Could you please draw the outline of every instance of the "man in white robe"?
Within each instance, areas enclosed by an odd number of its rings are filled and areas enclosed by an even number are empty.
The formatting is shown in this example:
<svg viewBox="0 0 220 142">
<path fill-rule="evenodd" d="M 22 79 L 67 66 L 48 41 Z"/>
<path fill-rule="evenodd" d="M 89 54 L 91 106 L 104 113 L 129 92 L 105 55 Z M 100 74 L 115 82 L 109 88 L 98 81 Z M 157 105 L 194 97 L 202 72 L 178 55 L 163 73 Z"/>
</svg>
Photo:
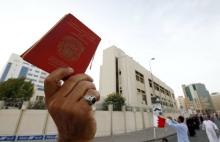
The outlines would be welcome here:
<svg viewBox="0 0 220 142">
<path fill-rule="evenodd" d="M 202 128 L 203 126 L 203 131 L 205 129 L 207 135 L 209 140 L 209 142 L 219 142 L 218 137 L 216 133 L 216 131 L 220 131 L 219 130 L 217 126 L 214 122 L 210 120 L 211 118 L 208 114 L 207 120 L 203 121 Z"/>
</svg>

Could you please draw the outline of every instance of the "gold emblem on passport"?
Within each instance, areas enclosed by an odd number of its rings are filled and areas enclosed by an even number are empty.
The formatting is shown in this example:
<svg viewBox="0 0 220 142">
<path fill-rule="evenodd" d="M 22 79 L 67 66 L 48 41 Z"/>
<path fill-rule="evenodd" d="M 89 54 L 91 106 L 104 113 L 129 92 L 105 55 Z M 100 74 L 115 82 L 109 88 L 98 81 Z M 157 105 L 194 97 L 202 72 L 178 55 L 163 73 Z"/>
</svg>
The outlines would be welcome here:
<svg viewBox="0 0 220 142">
<path fill-rule="evenodd" d="M 58 44 L 58 55 L 62 58 L 68 61 L 73 61 L 79 59 L 81 55 L 85 49 L 83 45 L 80 41 L 81 40 L 74 38 L 76 37 L 70 36 L 65 36 Z"/>
</svg>

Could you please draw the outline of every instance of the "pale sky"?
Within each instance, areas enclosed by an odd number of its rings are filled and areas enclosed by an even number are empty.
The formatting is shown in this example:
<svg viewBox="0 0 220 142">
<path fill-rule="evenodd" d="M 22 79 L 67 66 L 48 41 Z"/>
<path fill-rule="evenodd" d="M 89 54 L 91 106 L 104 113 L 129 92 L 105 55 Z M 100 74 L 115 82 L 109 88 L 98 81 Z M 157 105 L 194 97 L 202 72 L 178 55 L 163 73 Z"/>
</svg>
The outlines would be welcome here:
<svg viewBox="0 0 220 142">
<path fill-rule="evenodd" d="M 0 70 L 3 69 L 11 53 L 21 54 L 33 44 L 59 20 L 64 14 L 71 13 L 100 36 L 102 40 L 97 50 L 92 69 L 86 72 L 94 78 L 97 87 L 99 83 L 99 69 L 102 62 L 102 50 L 114 44 L 121 49 L 139 63 L 149 70 L 148 60 L 153 57 L 157 59 L 151 63 L 153 73 L 174 90 L 176 96 L 183 95 L 181 85 L 200 82 L 205 84 L 207 89 L 211 92 L 220 92 L 220 68 L 217 62 L 220 61 L 220 1 L 218 0 L 0 0 Z"/>
</svg>

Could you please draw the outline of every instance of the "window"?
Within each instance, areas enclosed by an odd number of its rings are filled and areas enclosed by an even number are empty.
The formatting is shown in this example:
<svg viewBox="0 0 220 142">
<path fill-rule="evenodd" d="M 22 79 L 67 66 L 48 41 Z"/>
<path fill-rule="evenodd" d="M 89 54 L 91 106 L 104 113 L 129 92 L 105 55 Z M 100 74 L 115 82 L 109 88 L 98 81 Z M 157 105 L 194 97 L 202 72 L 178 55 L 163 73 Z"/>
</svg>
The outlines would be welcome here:
<svg viewBox="0 0 220 142">
<path fill-rule="evenodd" d="M 152 80 L 150 79 L 148 79 L 149 83 L 149 86 L 152 87 Z"/>
<path fill-rule="evenodd" d="M 147 99 L 146 95 L 142 95 L 142 100 L 147 106 Z"/>
<path fill-rule="evenodd" d="M 140 91 L 142 92 L 140 93 L 145 94 L 145 91 L 143 90 Z"/>
<path fill-rule="evenodd" d="M 44 80 L 45 78 L 46 77 L 40 76 L 40 78 Z"/>
<path fill-rule="evenodd" d="M 26 77 L 28 70 L 28 68 L 23 66 L 22 67 L 20 71 L 19 76 L 20 77 Z"/>
<path fill-rule="evenodd" d="M 139 81 L 140 79 L 138 78 L 140 77 L 136 75 L 136 80 Z"/>
<path fill-rule="evenodd" d="M 158 92 L 159 90 L 159 85 L 158 84 L 154 82 L 154 87 Z"/>
<path fill-rule="evenodd" d="M 119 75 L 121 75 L 121 71 L 119 69 Z"/>
<path fill-rule="evenodd" d="M 144 83 L 144 75 L 137 71 L 135 71 L 136 79 L 136 80 L 142 82 L 140 83 Z"/>
<path fill-rule="evenodd" d="M 45 82 L 40 80 L 40 81 L 38 82 L 43 84 Z"/>
<path fill-rule="evenodd" d="M 6 78 L 11 67 L 12 63 L 8 63 L 1 77 L 1 81 L 4 81 Z"/>
<path fill-rule="evenodd" d="M 36 96 L 36 101 L 44 101 L 44 97 L 42 96 Z"/>
<path fill-rule="evenodd" d="M 164 94 L 164 89 L 161 85 L 160 88 L 160 92 Z"/>
<path fill-rule="evenodd" d="M 196 87 L 193 83 L 193 89 L 196 90 Z"/>
<path fill-rule="evenodd" d="M 41 72 L 42 75 L 46 75 L 46 73 L 45 72 Z"/>
</svg>

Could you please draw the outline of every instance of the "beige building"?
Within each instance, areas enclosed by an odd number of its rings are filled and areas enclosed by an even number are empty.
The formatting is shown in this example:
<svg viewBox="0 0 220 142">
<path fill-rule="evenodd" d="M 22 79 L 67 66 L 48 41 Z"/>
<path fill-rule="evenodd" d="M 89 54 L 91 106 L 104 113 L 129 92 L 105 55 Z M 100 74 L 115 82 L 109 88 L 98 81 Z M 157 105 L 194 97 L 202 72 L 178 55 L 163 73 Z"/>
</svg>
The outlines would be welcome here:
<svg viewBox="0 0 220 142">
<path fill-rule="evenodd" d="M 177 108 L 173 90 L 166 84 L 158 78 L 152 74 L 132 58 L 127 55 L 120 49 L 114 46 L 108 48 L 103 51 L 103 63 L 100 69 L 100 86 L 99 90 L 101 95 L 105 98 L 108 94 L 115 92 L 119 93 L 126 98 L 126 104 L 130 106 L 151 108 L 152 104 L 151 100 L 153 96 L 159 96 L 164 110 L 172 110 Z"/>
<path fill-rule="evenodd" d="M 211 98 L 215 111 L 220 111 L 220 93 L 218 92 L 214 92 L 216 93 L 212 93 L 211 96 L 210 94 Z"/>
<path fill-rule="evenodd" d="M 182 96 L 178 96 L 177 99 L 178 109 L 187 110 L 186 105 L 185 98 Z"/>
</svg>

